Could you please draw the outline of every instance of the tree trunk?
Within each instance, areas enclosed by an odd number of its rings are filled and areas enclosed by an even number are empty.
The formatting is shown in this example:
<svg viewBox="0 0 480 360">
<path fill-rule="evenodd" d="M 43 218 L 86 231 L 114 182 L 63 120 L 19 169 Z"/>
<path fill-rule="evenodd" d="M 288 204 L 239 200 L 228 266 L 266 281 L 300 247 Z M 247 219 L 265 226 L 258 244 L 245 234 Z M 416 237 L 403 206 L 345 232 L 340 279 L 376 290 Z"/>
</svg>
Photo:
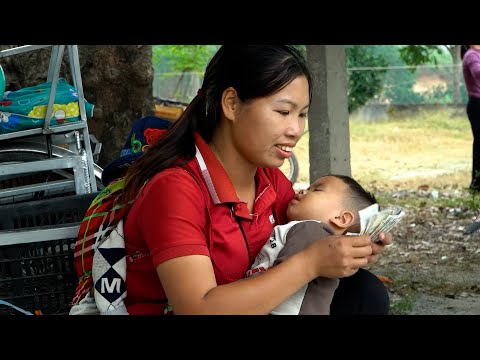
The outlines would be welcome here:
<svg viewBox="0 0 480 360">
<path fill-rule="evenodd" d="M 0 63 L 2 66 L 5 73 L 6 87 L 6 91 L 10 91 L 17 90 L 24 87 L 34 86 L 40 83 L 46 82 L 50 57 L 50 49 L 42 49 L 37 51 L 36 51 L 0 59 Z M 21 45 L 0 45 L 0 50 L 16 47 Z M 63 65 L 60 72 L 68 68 Z"/>
<path fill-rule="evenodd" d="M 95 135 L 102 144 L 99 165 L 104 166 L 118 156 L 134 121 L 144 116 L 153 114 L 154 110 L 152 91 L 153 74 L 152 57 L 152 47 L 148 45 L 92 45 L 79 45 L 79 52 L 82 80 L 85 98 L 95 106 L 93 118 L 88 123 L 90 133 Z M 43 49 L 38 51 L 10 57 L 0 60 L 6 74 L 6 90 L 17 90 L 21 88 L 36 85 L 46 81 L 50 54 L 50 49 Z M 73 83 L 71 77 L 66 55 L 61 70 L 61 76 L 65 77 L 68 82 Z M 2 45 L 0 49 L 14 47 Z"/>
<path fill-rule="evenodd" d="M 453 105 L 457 105 L 461 103 L 460 90 L 460 82 L 461 68 L 460 63 L 461 65 L 460 51 L 461 45 L 455 45 L 449 49 L 452 57 L 453 63 L 452 77 L 453 95 Z"/>
</svg>

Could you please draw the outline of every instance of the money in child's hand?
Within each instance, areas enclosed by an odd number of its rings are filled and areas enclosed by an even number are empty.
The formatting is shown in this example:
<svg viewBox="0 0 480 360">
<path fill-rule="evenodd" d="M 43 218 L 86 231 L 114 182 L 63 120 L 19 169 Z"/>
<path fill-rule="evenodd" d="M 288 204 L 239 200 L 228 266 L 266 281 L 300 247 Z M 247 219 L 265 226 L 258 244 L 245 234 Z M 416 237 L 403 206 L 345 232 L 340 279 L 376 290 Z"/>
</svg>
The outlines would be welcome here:
<svg viewBox="0 0 480 360">
<path fill-rule="evenodd" d="M 400 220 L 405 214 L 403 208 L 398 206 L 394 207 L 390 207 L 373 214 L 366 221 L 365 228 L 361 229 L 360 235 L 370 235 L 373 242 L 378 242 L 379 240 L 378 235 L 383 232 L 386 233 L 390 231 Z"/>
</svg>

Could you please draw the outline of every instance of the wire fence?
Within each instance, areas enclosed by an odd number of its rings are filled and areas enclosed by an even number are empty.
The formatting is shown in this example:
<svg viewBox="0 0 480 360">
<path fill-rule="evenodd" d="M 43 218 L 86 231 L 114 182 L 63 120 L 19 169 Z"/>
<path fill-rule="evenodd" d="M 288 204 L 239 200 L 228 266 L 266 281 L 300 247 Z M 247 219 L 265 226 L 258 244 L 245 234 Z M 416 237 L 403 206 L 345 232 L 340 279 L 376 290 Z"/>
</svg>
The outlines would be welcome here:
<svg viewBox="0 0 480 360">
<path fill-rule="evenodd" d="M 191 101 L 196 95 L 198 90 L 201 86 L 203 79 L 203 73 L 199 72 L 186 72 L 182 73 L 154 73 L 153 90 L 153 96 L 158 98 L 187 103 Z"/>
<path fill-rule="evenodd" d="M 453 105 L 466 104 L 468 99 L 462 75 L 461 63 L 457 66 L 451 65 L 392 66 L 384 67 L 360 67 L 347 69 L 348 77 L 355 72 L 372 73 L 381 72 L 382 85 L 379 93 L 369 100 L 368 104 L 412 105 L 433 104 Z M 153 96 L 188 103 L 194 98 L 202 84 L 203 72 L 163 73 L 156 72 L 154 76 L 153 89 Z"/>
<path fill-rule="evenodd" d="M 456 66 L 452 65 L 442 65 L 404 66 L 393 66 L 386 68 L 356 68 L 347 70 L 350 74 L 354 71 L 385 71 L 382 83 L 381 91 L 368 102 L 372 104 L 413 105 L 433 104 L 452 105 L 466 104 L 468 99 L 462 74 L 461 64 Z"/>
</svg>

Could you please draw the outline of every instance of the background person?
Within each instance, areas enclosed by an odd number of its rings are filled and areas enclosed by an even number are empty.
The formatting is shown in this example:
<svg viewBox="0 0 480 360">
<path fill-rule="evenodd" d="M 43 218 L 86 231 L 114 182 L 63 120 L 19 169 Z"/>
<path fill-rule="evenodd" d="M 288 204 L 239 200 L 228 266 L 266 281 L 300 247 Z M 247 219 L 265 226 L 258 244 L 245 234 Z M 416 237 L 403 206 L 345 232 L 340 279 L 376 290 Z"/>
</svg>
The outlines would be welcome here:
<svg viewBox="0 0 480 360">
<path fill-rule="evenodd" d="M 471 126 L 473 137 L 472 166 L 472 177 L 470 187 L 471 190 L 480 191 L 480 45 L 468 45 L 468 49 L 464 52 L 462 60 L 463 75 L 468 95 L 468 101 L 466 111 Z"/>
</svg>

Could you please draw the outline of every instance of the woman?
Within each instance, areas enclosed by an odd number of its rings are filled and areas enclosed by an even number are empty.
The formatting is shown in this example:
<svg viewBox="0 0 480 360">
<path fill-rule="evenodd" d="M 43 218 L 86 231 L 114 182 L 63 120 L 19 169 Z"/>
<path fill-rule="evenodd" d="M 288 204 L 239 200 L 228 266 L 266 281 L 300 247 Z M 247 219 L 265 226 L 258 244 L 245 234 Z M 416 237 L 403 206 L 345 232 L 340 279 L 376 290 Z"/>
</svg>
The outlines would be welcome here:
<svg viewBox="0 0 480 360">
<path fill-rule="evenodd" d="M 468 95 L 467 111 L 467 115 L 471 125 L 473 136 L 472 172 L 472 178 L 470 186 L 470 189 L 474 191 L 480 191 L 480 45 L 469 45 L 467 50 L 462 52 L 462 60 L 463 74 Z"/>
<path fill-rule="evenodd" d="M 294 195 L 291 184 L 278 168 L 288 157 L 303 133 L 312 92 L 311 76 L 304 59 L 294 48 L 283 45 L 261 46 L 222 46 L 208 64 L 201 89 L 174 126 L 161 141 L 147 150 L 128 170 L 123 200 L 133 199 L 140 192 L 125 221 L 126 250 L 130 260 L 127 267 L 127 306 L 129 314 L 266 314 L 311 280 L 319 276 L 343 278 L 332 303 L 332 314 L 347 313 L 388 313 L 388 295 L 383 285 L 369 271 L 358 270 L 374 260 L 392 238 L 382 234 L 383 244 L 373 244 L 368 236 L 331 236 L 315 243 L 260 276 L 242 279 L 275 226 L 286 223 L 286 207 Z"/>
</svg>

